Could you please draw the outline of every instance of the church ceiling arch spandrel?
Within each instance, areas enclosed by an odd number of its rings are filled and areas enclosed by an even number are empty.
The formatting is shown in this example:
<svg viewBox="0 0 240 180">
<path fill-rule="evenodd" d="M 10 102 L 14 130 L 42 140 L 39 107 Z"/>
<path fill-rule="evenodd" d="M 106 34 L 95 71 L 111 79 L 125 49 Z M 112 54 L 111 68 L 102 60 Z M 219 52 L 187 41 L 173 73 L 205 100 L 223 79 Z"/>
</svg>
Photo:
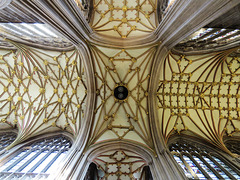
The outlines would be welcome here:
<svg viewBox="0 0 240 180">
<path fill-rule="evenodd" d="M 124 39 L 130 37 L 135 37 L 147 35 L 154 31 L 158 24 L 157 19 L 157 0 L 93 0 L 93 12 L 90 24 L 93 30 L 100 34 L 116 37 L 119 37 Z"/>
<path fill-rule="evenodd" d="M 162 64 L 161 71 L 159 75 L 160 78 L 157 92 L 158 106 L 159 126 L 166 142 L 171 135 L 191 132 L 213 143 L 226 151 L 223 141 L 223 136 L 233 136 L 239 134 L 240 124 L 240 104 L 239 102 L 240 94 L 239 90 L 240 86 L 240 60 L 237 48 L 211 54 L 186 56 L 169 53 Z"/>
<path fill-rule="evenodd" d="M 147 164 L 147 162 L 137 154 L 129 151 L 117 150 L 119 151 L 113 151 L 100 154 L 100 155 L 93 160 L 94 163 L 98 166 L 99 170 L 98 174 L 99 178 L 104 179 L 104 178 L 109 179 L 142 179 L 142 173 L 143 169 Z"/>
<path fill-rule="evenodd" d="M 33 48 L 17 43 L 13 43 L 17 48 L 17 50 L 0 50 L 0 84 L 1 110 L 0 114 L 1 122 L 1 128 L 13 127 L 17 124 L 19 131 L 19 135 L 22 139 L 27 138 L 46 131 L 61 130 L 65 130 L 73 134 L 74 136 L 78 134 L 84 117 L 85 103 L 87 92 L 86 81 L 83 64 L 78 51 L 74 49 L 66 52 L 62 51 L 49 51 Z"/>
<path fill-rule="evenodd" d="M 151 148 L 153 147 L 152 138 L 149 124 L 147 103 L 148 99 L 148 86 L 150 75 L 152 60 L 156 51 L 156 47 L 150 47 L 135 49 L 117 49 L 105 48 L 97 46 L 91 48 L 94 59 L 94 67 L 97 89 L 96 88 L 97 98 L 97 102 L 95 112 L 94 110 L 95 116 L 91 137 L 90 144 L 96 143 L 101 141 L 114 140 L 131 140 L 148 146 Z M 123 99 L 116 97 L 116 88 L 123 86 L 127 91 L 127 97 Z"/>
<path fill-rule="evenodd" d="M 233 6 L 236 0 L 226 2 L 210 0 L 198 1 L 190 0 L 176 1 L 170 10 L 172 1 L 162 0 L 110 0 L 28 1 L 21 0 L 12 2 L 22 6 L 24 10 L 35 13 L 37 17 L 55 28 L 74 45 L 69 47 L 67 42 L 53 51 L 34 48 L 21 44 L 10 41 L 14 46 L 15 50 L 0 50 L 0 116 L 1 128 L 18 127 L 21 140 L 15 144 L 41 133 L 59 130 L 70 132 L 76 139 L 74 148 L 57 176 L 83 178 L 86 165 L 92 160 L 105 172 L 106 178 L 110 173 L 119 179 L 121 174 L 130 179 L 134 177 L 134 173 L 142 171 L 142 167 L 148 164 L 154 171 L 154 177 L 166 177 L 171 174 L 175 177 L 180 176 L 168 156 L 165 145 L 171 135 L 177 135 L 190 132 L 207 140 L 223 150 L 227 151 L 223 141 L 225 135 L 232 136 L 239 135 L 240 121 L 239 91 L 240 87 L 240 62 L 238 54 L 233 54 L 236 49 L 194 56 L 178 55 L 170 52 L 164 60 L 160 62 L 161 57 L 165 57 L 166 53 L 192 31 L 206 23 L 221 13 L 222 9 Z M 149 151 L 153 161 L 145 161 L 142 154 Z M 88 158 L 91 153 L 95 155 L 101 148 L 105 150 L 92 159 Z M 166 3 L 170 3 L 165 12 L 162 8 L 162 3 Z M 214 12 L 208 9 L 214 5 Z M 67 46 L 68 50 L 60 51 Z M 113 167 L 114 171 L 106 168 Z"/>
</svg>

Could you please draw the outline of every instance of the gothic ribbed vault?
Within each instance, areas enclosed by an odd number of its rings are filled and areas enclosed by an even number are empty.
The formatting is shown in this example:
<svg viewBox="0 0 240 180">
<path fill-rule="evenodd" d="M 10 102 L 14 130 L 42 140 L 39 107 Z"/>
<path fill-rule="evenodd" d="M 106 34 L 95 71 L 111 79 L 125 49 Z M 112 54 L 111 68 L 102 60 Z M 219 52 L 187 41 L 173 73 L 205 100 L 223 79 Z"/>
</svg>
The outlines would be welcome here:
<svg viewBox="0 0 240 180">
<path fill-rule="evenodd" d="M 21 0 L 12 0 L 7 6 L 0 10 L 0 126 L 1 130 L 17 129 L 18 133 L 16 140 L 7 148 L 10 152 L 13 147 L 32 138 L 57 131 L 67 132 L 73 136 L 74 143 L 58 174 L 50 177 L 60 179 L 71 179 L 83 178 L 90 163 L 94 162 L 105 174 L 101 176 L 105 178 L 111 176 L 119 179 L 140 177 L 145 165 L 149 166 L 155 179 L 182 179 L 186 178 L 173 161 L 168 149 L 167 144 L 170 138 L 188 136 L 199 138 L 231 156 L 234 156 L 224 144 L 225 137 L 231 138 L 239 137 L 240 121 L 240 97 L 239 93 L 240 85 L 239 32 L 236 17 L 232 23 L 218 25 L 214 19 L 220 19 L 224 22 L 235 13 L 240 4 L 239 0 L 177 0 L 173 1 L 161 0 L 94 0 L 90 1 L 78 0 L 43 1 Z M 119 86 L 126 88 L 128 93 L 126 98 L 120 99 L 114 97 L 114 89 Z"/>
</svg>

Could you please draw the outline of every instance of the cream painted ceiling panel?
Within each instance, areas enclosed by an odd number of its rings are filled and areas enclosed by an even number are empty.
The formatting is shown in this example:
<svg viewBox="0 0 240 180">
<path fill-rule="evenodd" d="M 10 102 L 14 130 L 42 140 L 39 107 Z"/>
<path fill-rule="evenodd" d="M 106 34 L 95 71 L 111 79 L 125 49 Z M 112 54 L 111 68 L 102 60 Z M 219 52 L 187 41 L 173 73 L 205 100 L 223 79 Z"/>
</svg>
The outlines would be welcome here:
<svg viewBox="0 0 240 180">
<path fill-rule="evenodd" d="M 150 34 L 158 25 L 156 16 L 157 16 L 156 10 L 157 8 L 157 0 L 127 0 L 129 1 L 123 0 L 93 0 L 94 5 L 92 18 L 90 24 L 95 31 L 101 34 L 111 36 L 124 38 L 131 37 L 142 36 Z"/>
<path fill-rule="evenodd" d="M 191 56 L 175 55 L 171 53 L 167 56 L 162 64 L 161 70 L 159 75 L 160 79 L 157 92 L 159 125 L 166 142 L 171 135 L 188 131 L 200 136 L 225 150 L 226 150 L 223 141 L 223 136 L 226 135 L 231 136 L 239 134 L 240 124 L 240 69 L 240 58 L 231 54 L 238 49 L 229 50 L 211 54 Z"/>
<path fill-rule="evenodd" d="M 19 134 L 19 138 L 24 139 L 46 131 L 51 131 L 59 129 L 68 131 L 74 135 L 77 135 L 80 129 L 82 121 L 84 117 L 85 102 L 87 94 L 86 81 L 83 64 L 78 51 L 77 50 L 73 50 L 66 52 L 49 51 L 31 48 L 21 44 L 13 43 L 17 48 L 17 50 L 1 50 L 0 53 L 0 99 L 1 103 L 0 106 L 1 128 L 5 128 L 18 126 Z"/>
<path fill-rule="evenodd" d="M 122 179 L 126 180 L 137 179 L 143 178 L 142 172 L 145 165 L 146 167 L 147 163 L 140 155 L 130 151 L 117 150 L 119 151 L 112 151 L 100 154 L 100 155 L 93 160 L 93 161 L 98 167 L 99 168 L 98 175 L 101 179 Z"/>
<path fill-rule="evenodd" d="M 148 85 L 153 57 L 157 48 L 153 47 L 149 47 L 137 49 L 116 49 L 100 47 L 92 47 L 91 49 L 94 59 L 94 65 L 97 88 L 97 105 L 95 111 L 95 118 L 90 143 L 91 144 L 102 141 L 111 140 L 130 140 L 144 144 L 145 144 L 152 148 L 153 147 L 149 124 L 147 103 L 148 97 Z M 128 90 L 128 98 L 121 100 L 117 99 L 114 95 L 114 89 L 119 86 L 125 86 Z"/>
</svg>

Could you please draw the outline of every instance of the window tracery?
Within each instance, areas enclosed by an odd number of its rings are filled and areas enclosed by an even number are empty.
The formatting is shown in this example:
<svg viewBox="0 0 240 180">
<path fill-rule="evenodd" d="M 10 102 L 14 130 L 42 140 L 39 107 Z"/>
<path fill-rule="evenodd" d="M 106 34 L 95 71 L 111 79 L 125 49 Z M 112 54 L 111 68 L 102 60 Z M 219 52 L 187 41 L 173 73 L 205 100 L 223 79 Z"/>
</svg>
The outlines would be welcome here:
<svg viewBox="0 0 240 180">
<path fill-rule="evenodd" d="M 0 135 L 0 151 L 2 150 L 11 144 L 16 138 L 16 134 L 11 132 L 1 132 Z"/>
<path fill-rule="evenodd" d="M 198 51 L 211 49 L 212 50 L 216 49 L 225 45 L 226 47 L 235 42 L 239 41 L 240 35 L 240 31 L 239 29 L 225 28 L 202 28 L 197 31 L 185 39 L 174 47 L 174 51 L 175 50 L 179 52 L 194 52 Z"/>
<path fill-rule="evenodd" d="M 179 165 L 180 165 L 184 172 L 186 176 L 190 179 L 240 179 L 240 171 L 233 165 L 224 159 L 218 154 L 214 152 L 212 152 L 209 148 L 201 147 L 184 142 L 178 142 L 170 146 L 170 150 L 173 155 L 174 158 Z"/>
<path fill-rule="evenodd" d="M 71 141 L 67 138 L 63 136 L 57 136 L 49 138 L 45 138 L 35 142 L 29 145 L 24 146 L 13 155 L 14 156 L 7 159 L 0 163 L 0 179 L 8 178 L 10 179 L 15 178 L 32 179 L 37 178 L 44 179 L 48 177 L 50 173 L 55 171 L 61 161 L 64 157 L 71 146 Z"/>
</svg>

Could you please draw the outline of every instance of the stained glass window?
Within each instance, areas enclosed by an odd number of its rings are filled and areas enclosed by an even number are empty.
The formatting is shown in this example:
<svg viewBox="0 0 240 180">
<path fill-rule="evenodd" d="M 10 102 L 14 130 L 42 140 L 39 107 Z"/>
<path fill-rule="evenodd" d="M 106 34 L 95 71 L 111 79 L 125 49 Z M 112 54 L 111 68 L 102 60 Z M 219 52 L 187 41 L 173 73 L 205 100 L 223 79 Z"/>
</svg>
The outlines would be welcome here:
<svg viewBox="0 0 240 180">
<path fill-rule="evenodd" d="M 8 178 L 9 179 L 19 179 L 17 178 L 26 179 L 44 179 L 48 177 L 51 172 L 55 172 L 61 163 L 61 161 L 64 157 L 71 146 L 71 141 L 67 138 L 63 136 L 55 136 L 57 137 L 47 138 L 35 142 L 27 146 L 22 147 L 18 152 L 16 152 L 14 156 L 9 160 L 0 164 L 0 179 Z"/>
<path fill-rule="evenodd" d="M 212 152 L 208 149 L 197 147 L 199 146 L 189 144 L 184 142 L 177 143 L 170 146 L 170 150 L 173 155 L 174 158 L 183 170 L 186 176 L 190 179 L 203 179 L 201 180 L 211 179 L 215 180 L 222 179 L 229 180 L 236 179 L 240 179 L 240 173 L 239 169 L 219 156 L 216 152 Z"/>
</svg>

